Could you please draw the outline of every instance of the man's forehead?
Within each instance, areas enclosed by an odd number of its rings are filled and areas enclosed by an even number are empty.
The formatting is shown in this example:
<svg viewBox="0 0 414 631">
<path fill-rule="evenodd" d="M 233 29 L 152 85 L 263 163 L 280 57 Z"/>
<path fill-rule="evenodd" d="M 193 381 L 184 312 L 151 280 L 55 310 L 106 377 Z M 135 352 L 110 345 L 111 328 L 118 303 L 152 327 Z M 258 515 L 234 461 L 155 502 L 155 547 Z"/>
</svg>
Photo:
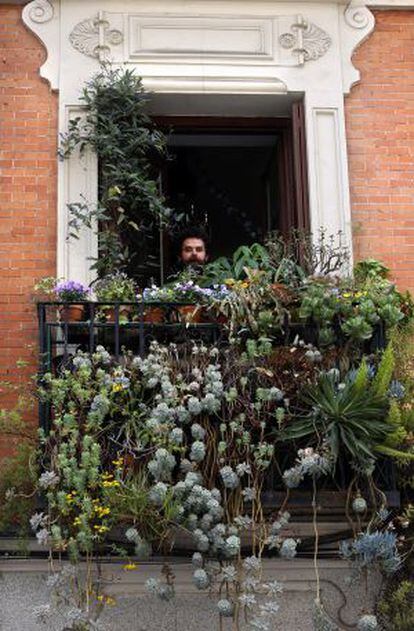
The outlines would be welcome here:
<svg viewBox="0 0 414 631">
<path fill-rule="evenodd" d="M 183 248 L 188 247 L 194 248 L 199 247 L 205 247 L 205 245 L 203 239 L 194 237 L 190 237 L 185 239 L 184 240 L 182 246 Z"/>
</svg>

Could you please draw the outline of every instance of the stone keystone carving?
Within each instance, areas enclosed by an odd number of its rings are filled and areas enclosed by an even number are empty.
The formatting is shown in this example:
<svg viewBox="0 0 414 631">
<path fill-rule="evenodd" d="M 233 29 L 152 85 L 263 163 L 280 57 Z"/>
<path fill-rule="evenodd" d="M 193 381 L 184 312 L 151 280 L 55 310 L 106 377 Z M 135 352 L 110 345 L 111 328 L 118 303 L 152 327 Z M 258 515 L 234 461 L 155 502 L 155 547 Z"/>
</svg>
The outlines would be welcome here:
<svg viewBox="0 0 414 631">
<path fill-rule="evenodd" d="M 332 42 L 330 36 L 322 29 L 316 25 L 307 21 L 304 17 L 299 15 L 296 20 L 296 22 L 292 24 L 290 32 L 282 33 L 279 38 L 279 42 L 282 47 L 286 49 L 291 49 L 293 54 L 299 54 L 299 63 L 304 64 L 306 61 L 315 60 L 323 56 L 329 48 Z"/>
<path fill-rule="evenodd" d="M 119 30 L 115 29 L 111 29 L 108 21 L 104 16 L 104 12 L 99 12 L 97 19 L 87 19 L 77 24 L 70 34 L 69 38 L 72 46 L 80 52 L 88 56 L 96 58 L 103 62 L 111 51 L 111 46 L 115 46 L 121 44 L 124 38 L 123 33 Z"/>
</svg>

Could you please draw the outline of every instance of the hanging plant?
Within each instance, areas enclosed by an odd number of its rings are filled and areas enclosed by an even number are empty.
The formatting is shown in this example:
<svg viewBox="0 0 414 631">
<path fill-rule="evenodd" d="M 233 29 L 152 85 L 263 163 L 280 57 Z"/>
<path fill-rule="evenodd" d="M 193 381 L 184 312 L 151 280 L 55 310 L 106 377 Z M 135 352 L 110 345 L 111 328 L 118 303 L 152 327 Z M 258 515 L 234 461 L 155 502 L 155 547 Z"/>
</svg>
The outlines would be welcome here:
<svg viewBox="0 0 414 631">
<path fill-rule="evenodd" d="M 70 120 L 68 131 L 62 138 L 59 154 L 62 159 L 69 157 L 77 148 L 81 154 L 90 149 L 97 155 L 99 165 L 98 200 L 96 205 L 90 205 L 87 200 L 70 204 L 69 237 L 78 238 L 83 227 L 96 230 L 98 237 L 98 255 L 91 267 L 101 276 L 120 269 L 131 273 L 136 277 L 142 274 L 143 261 L 147 267 L 149 262 L 156 266 L 154 254 L 154 237 L 158 228 L 168 225 L 172 212 L 166 205 L 158 185 L 158 172 L 162 160 L 166 158 L 166 137 L 156 127 L 147 113 L 148 95 L 143 88 L 141 79 L 135 75 L 134 71 L 104 66 L 84 87 L 80 100 L 85 106 L 85 115 Z M 132 261 L 139 250 L 141 260 Z"/>
</svg>

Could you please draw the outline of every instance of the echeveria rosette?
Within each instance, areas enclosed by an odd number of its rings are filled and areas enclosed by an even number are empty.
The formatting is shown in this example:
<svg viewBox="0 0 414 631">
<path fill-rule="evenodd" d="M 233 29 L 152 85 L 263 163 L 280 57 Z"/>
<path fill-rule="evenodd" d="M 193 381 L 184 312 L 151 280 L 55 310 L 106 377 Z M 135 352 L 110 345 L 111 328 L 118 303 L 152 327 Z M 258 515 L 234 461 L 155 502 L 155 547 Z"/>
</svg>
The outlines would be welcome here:
<svg viewBox="0 0 414 631">
<path fill-rule="evenodd" d="M 61 281 L 55 285 L 53 290 L 58 300 L 63 302 L 67 302 L 84 301 L 88 299 L 91 291 L 89 287 L 85 286 L 81 283 L 76 281 Z"/>
</svg>

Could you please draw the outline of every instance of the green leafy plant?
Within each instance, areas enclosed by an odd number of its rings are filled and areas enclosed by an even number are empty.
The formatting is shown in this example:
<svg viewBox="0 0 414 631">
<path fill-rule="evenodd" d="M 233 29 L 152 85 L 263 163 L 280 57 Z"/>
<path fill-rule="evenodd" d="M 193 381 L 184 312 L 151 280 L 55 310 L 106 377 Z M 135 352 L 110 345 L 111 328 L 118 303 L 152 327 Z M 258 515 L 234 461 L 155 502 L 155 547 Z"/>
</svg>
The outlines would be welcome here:
<svg viewBox="0 0 414 631">
<path fill-rule="evenodd" d="M 166 156 L 166 138 L 154 125 L 146 111 L 149 98 L 142 85 L 141 79 L 130 69 L 116 69 L 105 65 L 86 85 L 80 98 L 85 106 L 85 116 L 70 120 L 68 132 L 62 137 L 60 156 L 67 159 L 77 147 L 81 153 L 91 149 L 98 156 L 100 173 L 97 206 L 91 206 L 86 199 L 69 205 L 71 216 L 69 224 L 71 237 L 77 238 L 82 227 L 97 230 L 99 255 L 92 265 L 100 277 L 117 269 L 126 270 L 137 276 L 143 263 L 154 261 L 154 244 L 152 240 L 154 230 L 167 225 L 171 212 L 159 191 L 158 180 L 158 165 Z M 140 259 L 131 264 L 132 251 L 137 252 L 139 247 Z"/>
<path fill-rule="evenodd" d="M 36 490 L 38 471 L 38 445 L 36 428 L 23 416 L 31 407 L 33 402 L 25 396 L 19 398 L 18 402 L 12 409 L 0 409 L 0 434 L 7 439 L 9 445 L 13 451 L 11 455 L 0 459 L 0 503 L 2 507 L 0 514 L 0 532 L 16 533 L 20 537 L 26 537 L 29 533 L 29 519 L 37 503 Z"/>
<path fill-rule="evenodd" d="M 135 281 L 122 272 L 118 272 L 105 276 L 97 281 L 94 286 L 94 289 L 98 302 L 134 302 L 136 299 L 136 294 L 137 290 Z"/>
<path fill-rule="evenodd" d="M 259 270 L 269 272 L 269 255 L 266 248 L 257 242 L 249 246 L 243 245 L 236 249 L 231 259 L 225 257 L 221 257 L 206 265 L 203 271 L 203 278 L 206 284 L 217 283 L 221 283 L 228 279 L 237 280 L 242 280 L 246 278 L 247 274 L 246 270 Z"/>
<path fill-rule="evenodd" d="M 394 588 L 388 589 L 378 604 L 378 612 L 380 615 L 383 628 L 390 631 L 411 631 L 414 627 L 414 582 L 411 580 L 404 580 L 392 585 Z"/>
</svg>

